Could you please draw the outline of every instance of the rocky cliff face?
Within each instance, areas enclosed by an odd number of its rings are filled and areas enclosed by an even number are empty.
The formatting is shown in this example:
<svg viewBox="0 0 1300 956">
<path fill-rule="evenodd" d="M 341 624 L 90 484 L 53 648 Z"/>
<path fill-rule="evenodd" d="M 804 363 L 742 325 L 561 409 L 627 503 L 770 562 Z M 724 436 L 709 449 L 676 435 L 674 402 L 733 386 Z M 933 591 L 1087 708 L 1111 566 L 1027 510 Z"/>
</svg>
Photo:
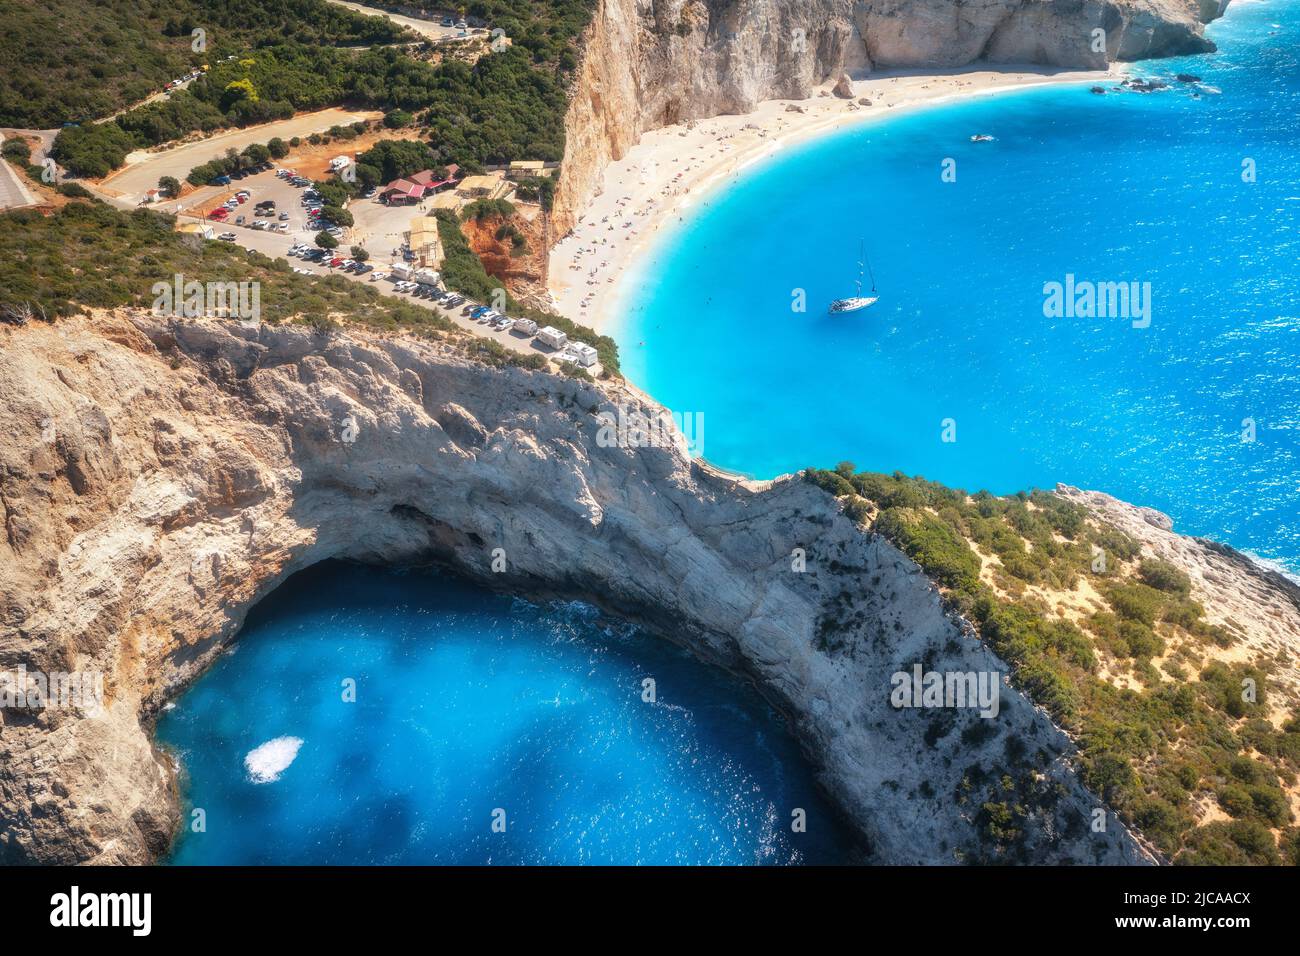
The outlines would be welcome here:
<svg viewBox="0 0 1300 956">
<path fill-rule="evenodd" d="M 558 235 L 569 230 L 596 186 L 599 173 L 610 160 L 620 158 L 645 130 L 715 115 L 747 112 L 763 99 L 806 98 L 815 87 L 843 73 L 875 69 L 960 67 L 976 61 L 1103 69 L 1109 62 L 1213 50 L 1202 34 L 1202 23 L 1220 15 L 1228 0 L 983 0 L 968 4 L 947 0 L 602 0 L 584 38 L 584 55 L 566 120 L 566 155 L 554 209 Z"/>
<path fill-rule="evenodd" d="M 914 563 L 883 539 L 860 531 L 825 493 L 798 479 L 753 484 L 717 474 L 673 446 L 631 447 L 603 440 L 601 413 L 658 411 L 625 385 L 592 385 L 543 373 L 477 366 L 446 345 L 353 331 L 326 339 L 302 327 L 273 328 L 209 322 L 179 324 L 141 314 L 104 315 L 0 331 L 0 594 L 0 670 L 102 672 L 105 708 L 0 709 L 0 862 L 141 863 L 164 851 L 180 815 L 174 767 L 150 745 L 147 718 L 234 638 L 250 606 L 293 572 L 328 557 L 380 562 L 434 561 L 503 591 L 586 599 L 633 620 L 750 680 L 786 715 L 828 792 L 861 833 L 875 862 L 938 863 L 990 853 L 980 816 L 979 779 L 1021 778 L 1035 794 L 1014 851 L 1026 861 L 1128 863 L 1148 860 L 1137 841 L 1108 813 L 1105 831 L 1092 832 L 1100 804 L 1077 780 L 1068 739 L 1024 698 L 1002 682 L 997 716 L 988 720 L 971 709 L 896 709 L 889 701 L 896 671 L 1003 673 L 1008 669 L 959 621 L 945 613 L 935 588 Z M 506 571 L 491 570 L 497 548 L 504 549 Z"/>
</svg>

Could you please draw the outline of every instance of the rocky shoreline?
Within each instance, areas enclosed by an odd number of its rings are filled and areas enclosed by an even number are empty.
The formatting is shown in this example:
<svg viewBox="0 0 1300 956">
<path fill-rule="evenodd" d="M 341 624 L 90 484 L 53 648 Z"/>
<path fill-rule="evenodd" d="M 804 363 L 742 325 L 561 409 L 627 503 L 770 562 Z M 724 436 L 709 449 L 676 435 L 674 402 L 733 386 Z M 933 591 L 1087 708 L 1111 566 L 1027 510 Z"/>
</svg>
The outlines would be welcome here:
<svg viewBox="0 0 1300 956">
<path fill-rule="evenodd" d="M 1057 0 L 1045 3 L 1003 0 L 955 11 L 947 0 L 683 0 L 650 4 L 640 0 L 600 0 L 582 41 L 583 56 L 565 122 L 566 151 L 553 210 L 553 236 L 562 236 L 572 228 L 598 188 L 608 163 L 623 158 L 647 131 L 722 115 L 750 113 L 763 101 L 807 98 L 845 73 L 860 78 L 875 70 L 920 70 L 939 72 L 983 63 L 1104 71 L 1113 62 L 1213 51 L 1215 45 L 1203 36 L 1203 25 L 1223 15 L 1230 0 Z"/>
<path fill-rule="evenodd" d="M 1099 834 L 1085 825 L 1101 804 L 1079 783 L 1069 740 L 1030 702 L 1004 684 L 999 716 L 985 729 L 975 714 L 895 709 L 889 702 L 890 676 L 923 660 L 929 670 L 1006 673 L 1006 667 L 944 607 L 935 585 L 884 538 L 862 532 L 823 491 L 794 477 L 752 484 L 719 474 L 672 447 L 606 447 L 597 440 L 601 411 L 658 411 L 632 389 L 471 363 L 450 346 L 353 330 L 324 339 L 306 327 L 257 327 L 215 322 L 176 323 L 139 312 L 0 330 L 4 420 L 3 499 L 7 531 L 1 580 L 7 601 L 0 644 L 5 665 L 102 671 L 108 705 L 97 715 L 66 709 L 4 714 L 0 735 L 0 858 L 9 863 L 144 863 L 163 854 L 181 813 L 173 768 L 151 743 L 147 717 L 194 678 L 235 637 L 249 608 L 295 571 L 329 557 L 384 564 L 434 562 L 502 591 L 580 599 L 637 622 L 748 679 L 785 713 L 827 792 L 862 835 L 877 863 L 941 863 L 979 856 L 981 839 L 973 810 L 951 798 L 972 765 L 1007 770 L 1006 740 L 1030 746 L 1022 771 L 1052 782 L 1053 801 L 1035 809 L 1024 830 L 1026 861 L 1140 863 L 1151 859 L 1116 818 Z M 354 444 L 341 440 L 340 423 L 351 417 L 359 427 Z M 932 741 L 967 728 L 959 751 Z M 509 569 L 494 574 L 491 556 L 503 547 Z M 824 648 L 827 629 L 836 631 L 834 652 Z"/>
</svg>

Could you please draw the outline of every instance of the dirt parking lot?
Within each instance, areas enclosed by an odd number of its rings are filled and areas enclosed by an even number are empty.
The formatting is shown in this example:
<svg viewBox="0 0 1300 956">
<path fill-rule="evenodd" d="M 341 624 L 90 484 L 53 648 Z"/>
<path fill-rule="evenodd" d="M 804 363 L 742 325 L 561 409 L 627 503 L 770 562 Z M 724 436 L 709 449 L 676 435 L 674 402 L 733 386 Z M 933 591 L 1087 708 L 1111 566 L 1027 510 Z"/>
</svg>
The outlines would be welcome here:
<svg viewBox="0 0 1300 956">
<path fill-rule="evenodd" d="M 288 140 L 295 136 L 304 138 L 314 133 L 324 132 L 333 126 L 381 118 L 382 114 L 374 111 L 353 111 L 331 108 L 297 116 L 290 119 L 222 133 L 199 141 L 155 152 L 133 154 L 128 159 L 129 165 L 103 180 L 98 187 L 101 192 L 118 197 L 133 204 L 142 200 L 150 189 L 156 188 L 161 177 L 169 175 L 183 182 L 194 167 L 224 155 L 228 149 L 240 150 L 254 143 L 263 144 L 276 137 Z M 339 149 L 347 149 L 347 144 L 342 144 Z"/>
</svg>

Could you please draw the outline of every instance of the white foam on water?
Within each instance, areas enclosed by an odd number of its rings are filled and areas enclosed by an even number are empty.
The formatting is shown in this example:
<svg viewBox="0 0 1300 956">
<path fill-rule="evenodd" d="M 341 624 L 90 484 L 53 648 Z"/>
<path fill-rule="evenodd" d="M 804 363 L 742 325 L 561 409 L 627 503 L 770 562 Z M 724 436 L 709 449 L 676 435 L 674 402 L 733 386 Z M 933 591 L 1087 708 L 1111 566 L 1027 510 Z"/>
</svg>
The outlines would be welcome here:
<svg viewBox="0 0 1300 956">
<path fill-rule="evenodd" d="M 1276 573 L 1294 583 L 1300 586 L 1300 576 L 1289 567 L 1273 559 L 1263 557 L 1243 549 L 1236 549 L 1253 563 L 1267 571 Z"/>
<path fill-rule="evenodd" d="M 297 737 L 283 736 L 271 740 L 257 747 L 246 755 L 244 762 L 250 781 L 256 784 L 275 782 L 294 761 L 304 741 Z"/>
</svg>

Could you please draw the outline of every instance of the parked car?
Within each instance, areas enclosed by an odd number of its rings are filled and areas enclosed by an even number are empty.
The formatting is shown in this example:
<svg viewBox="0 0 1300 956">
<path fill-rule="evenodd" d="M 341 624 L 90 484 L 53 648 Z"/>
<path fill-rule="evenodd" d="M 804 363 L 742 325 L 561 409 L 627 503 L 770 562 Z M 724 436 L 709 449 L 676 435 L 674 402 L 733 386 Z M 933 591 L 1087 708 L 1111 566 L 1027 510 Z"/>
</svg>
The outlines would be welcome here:
<svg viewBox="0 0 1300 956">
<path fill-rule="evenodd" d="M 223 220 L 228 216 L 228 212 L 225 208 L 220 208 L 213 209 L 208 215 L 210 219 L 219 220 Z"/>
<path fill-rule="evenodd" d="M 231 178 L 227 175 L 222 175 L 215 177 L 210 181 L 210 185 L 222 186 L 231 184 Z"/>
<path fill-rule="evenodd" d="M 280 213 L 278 217 L 280 221 L 288 221 L 290 218 L 290 214 L 286 211 Z"/>
<path fill-rule="evenodd" d="M 223 241 L 229 242 L 233 242 L 237 239 L 235 233 L 231 232 L 227 232 L 219 235 L 219 239 Z"/>
</svg>

